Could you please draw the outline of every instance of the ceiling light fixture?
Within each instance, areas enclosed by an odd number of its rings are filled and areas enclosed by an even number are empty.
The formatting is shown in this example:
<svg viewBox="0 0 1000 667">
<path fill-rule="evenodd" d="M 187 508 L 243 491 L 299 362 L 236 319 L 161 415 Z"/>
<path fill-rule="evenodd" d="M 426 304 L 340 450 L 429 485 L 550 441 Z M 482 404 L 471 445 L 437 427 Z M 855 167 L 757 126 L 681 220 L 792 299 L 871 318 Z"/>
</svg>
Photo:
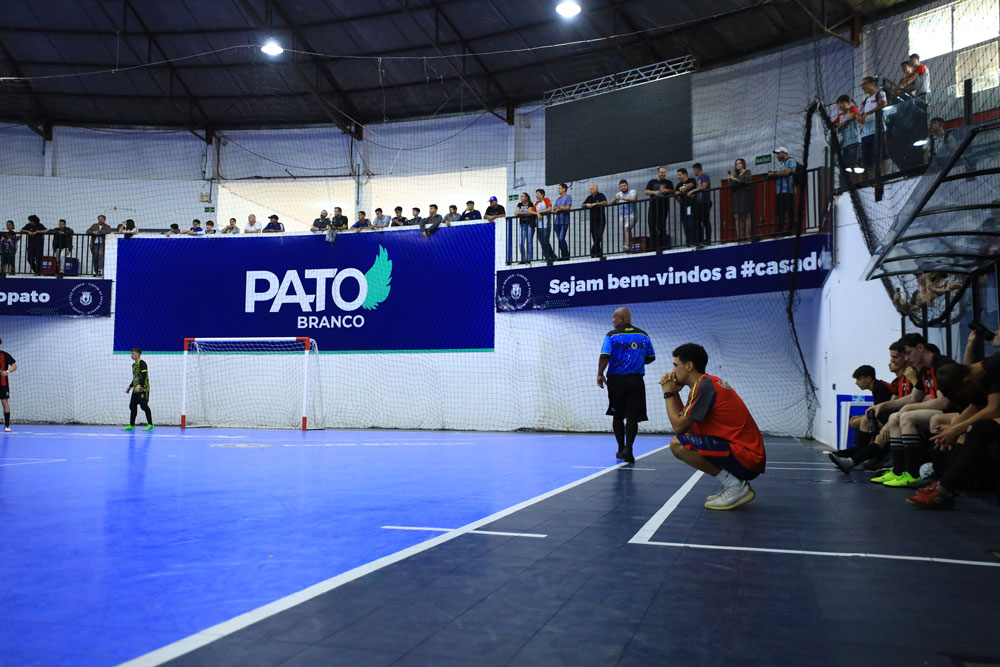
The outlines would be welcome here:
<svg viewBox="0 0 1000 667">
<path fill-rule="evenodd" d="M 284 49 L 272 39 L 266 42 L 261 48 L 262 52 L 270 56 L 277 56 L 283 53 Z"/>
<path fill-rule="evenodd" d="M 571 0 L 567 0 L 559 3 L 556 7 L 556 12 L 565 18 L 571 18 L 577 15 L 581 12 L 581 7 L 578 2 Z"/>
</svg>

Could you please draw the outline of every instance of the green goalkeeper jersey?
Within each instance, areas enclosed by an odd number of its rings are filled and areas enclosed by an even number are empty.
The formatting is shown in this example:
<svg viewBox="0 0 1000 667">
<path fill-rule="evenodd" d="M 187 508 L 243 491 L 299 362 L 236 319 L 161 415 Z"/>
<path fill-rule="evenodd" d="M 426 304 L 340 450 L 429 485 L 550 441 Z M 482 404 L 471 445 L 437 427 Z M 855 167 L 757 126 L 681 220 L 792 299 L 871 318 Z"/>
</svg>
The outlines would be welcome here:
<svg viewBox="0 0 1000 667">
<path fill-rule="evenodd" d="M 142 392 L 148 394 L 150 390 L 148 369 L 145 361 L 140 359 L 132 364 L 132 373 L 133 377 L 130 385 L 134 391 Z"/>
</svg>

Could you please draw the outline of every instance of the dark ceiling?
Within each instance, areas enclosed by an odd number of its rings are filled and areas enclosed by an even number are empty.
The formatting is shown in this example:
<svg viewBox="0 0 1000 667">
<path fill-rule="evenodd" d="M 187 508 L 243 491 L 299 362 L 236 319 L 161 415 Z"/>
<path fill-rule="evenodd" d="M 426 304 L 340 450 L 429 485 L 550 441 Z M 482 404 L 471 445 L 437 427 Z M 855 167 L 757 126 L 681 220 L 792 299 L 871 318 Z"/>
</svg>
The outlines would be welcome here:
<svg viewBox="0 0 1000 667">
<path fill-rule="evenodd" d="M 824 26 L 850 27 L 853 16 L 865 20 L 898 3 L 893 0 L 582 0 L 584 12 L 571 21 L 555 15 L 553 0 L 0 0 L 0 79 L 0 108 L 0 119 L 28 124 L 44 133 L 50 124 L 171 126 L 196 130 L 332 123 L 353 134 L 366 122 L 488 108 L 506 119 L 508 106 L 540 99 L 547 90 L 687 54 L 695 55 L 700 67 L 733 60 L 821 33 Z M 333 57 L 287 53 L 272 59 L 255 47 L 271 35 L 285 48 Z M 592 39 L 577 45 L 545 49 L 536 47 Z"/>
</svg>

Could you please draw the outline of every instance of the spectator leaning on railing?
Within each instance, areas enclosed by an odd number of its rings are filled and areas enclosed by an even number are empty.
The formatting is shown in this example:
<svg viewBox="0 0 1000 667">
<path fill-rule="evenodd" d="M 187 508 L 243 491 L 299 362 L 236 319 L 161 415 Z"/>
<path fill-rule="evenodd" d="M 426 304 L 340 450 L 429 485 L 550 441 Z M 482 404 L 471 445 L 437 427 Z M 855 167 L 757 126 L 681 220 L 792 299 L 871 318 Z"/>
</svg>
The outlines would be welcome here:
<svg viewBox="0 0 1000 667">
<path fill-rule="evenodd" d="M 659 167 L 655 179 L 649 180 L 643 193 L 651 198 L 648 210 L 649 234 L 649 249 L 655 250 L 667 248 L 667 221 L 669 213 L 670 196 L 674 194 L 674 187 L 672 182 L 666 179 L 666 167 Z"/>
<path fill-rule="evenodd" d="M 389 216 L 384 214 L 382 208 L 375 208 L 375 216 L 373 220 L 373 226 L 376 228 L 388 228 L 391 224 L 392 220 Z"/>
<path fill-rule="evenodd" d="M 606 196 L 600 192 L 596 184 L 590 184 L 589 193 L 582 206 L 590 211 L 590 228 L 592 243 L 590 257 L 595 258 L 600 258 L 604 256 L 603 245 L 603 237 L 606 225 L 605 208 L 608 204 Z"/>
<path fill-rule="evenodd" d="M 491 196 L 489 200 L 489 205 L 486 210 L 484 218 L 493 224 L 497 218 L 502 218 L 506 217 L 506 212 L 504 207 L 498 204 L 497 197 Z"/>
<path fill-rule="evenodd" d="M 285 229 L 282 223 L 279 222 L 279 217 L 275 214 L 271 214 L 269 217 L 269 222 L 262 231 L 262 233 L 283 233 Z"/>
<path fill-rule="evenodd" d="M 248 214 L 248 221 L 244 229 L 244 233 L 261 233 L 263 228 L 261 224 L 257 222 L 255 214 Z"/>
<path fill-rule="evenodd" d="M 210 220 L 206 221 L 205 234 L 208 235 L 213 235 L 217 233 L 214 221 Z"/>
<path fill-rule="evenodd" d="M 481 220 L 482 216 L 479 211 L 475 209 L 474 201 L 471 200 L 466 202 L 466 208 L 461 215 L 461 221 Z"/>
<path fill-rule="evenodd" d="M 362 210 L 363 211 L 358 211 L 358 219 L 352 226 L 352 230 L 353 228 L 357 234 L 363 230 L 372 227 L 371 222 L 366 216 L 366 212 Z"/>
<path fill-rule="evenodd" d="M 123 234 L 125 239 L 131 238 L 140 231 L 138 229 L 133 219 L 127 219 L 118 226 L 116 233 Z"/>
<path fill-rule="evenodd" d="M 225 234 L 239 234 L 240 230 L 236 222 L 236 218 L 230 218 L 227 226 L 223 227 L 220 231 L 220 233 Z"/>
<path fill-rule="evenodd" d="M 519 224 L 520 230 L 520 236 L 519 247 L 521 260 L 520 264 L 530 264 L 533 258 L 533 247 L 535 227 L 537 223 L 537 218 L 529 196 L 527 192 L 522 192 L 518 203 L 515 210 Z"/>
<path fill-rule="evenodd" d="M 877 81 L 872 77 L 864 77 L 861 85 L 865 95 L 860 107 L 861 113 L 857 116 L 857 120 L 861 127 L 861 163 L 865 170 L 865 179 L 874 178 L 874 170 L 880 153 L 882 156 L 882 173 L 885 174 L 888 170 L 888 159 L 883 147 L 876 147 L 876 126 L 877 112 L 887 106 L 887 100 L 884 92 L 877 89 Z"/>
<path fill-rule="evenodd" d="M 450 226 L 451 223 L 461 221 L 461 216 L 458 212 L 457 205 L 449 205 L 449 211 L 444 217 L 444 221 Z"/>
<path fill-rule="evenodd" d="M 694 219 L 693 204 L 690 193 L 697 185 L 696 181 L 690 177 L 686 169 L 680 167 L 677 171 L 677 183 L 675 193 L 679 203 L 681 222 L 685 237 L 685 243 L 689 246 L 697 245 L 698 240 L 698 233 L 694 226 Z"/>
<path fill-rule="evenodd" d="M 403 210 L 401 206 L 396 206 L 394 210 L 395 214 L 391 221 L 391 226 L 395 227 L 400 226 L 405 226 L 409 224 L 408 219 L 402 214 Z"/>
<path fill-rule="evenodd" d="M 310 230 L 312 232 L 317 232 L 326 233 L 331 227 L 331 222 L 332 222 L 328 216 L 328 213 L 325 209 L 320 211 L 319 217 L 314 220 Z"/>
<path fill-rule="evenodd" d="M 65 268 L 65 260 L 72 250 L 74 230 L 67 226 L 66 220 L 60 219 L 57 227 L 49 232 L 53 236 L 52 247 L 57 260 L 58 268 L 58 277 L 63 277 Z"/>
<path fill-rule="evenodd" d="M 193 219 L 191 225 L 191 227 L 184 233 L 189 235 L 200 236 L 205 234 L 205 229 L 201 227 L 201 223 L 199 219 Z"/>
<path fill-rule="evenodd" d="M 443 223 L 450 227 L 450 222 L 445 221 L 438 212 L 438 208 L 436 204 L 430 204 L 428 211 L 429 215 L 425 218 L 421 219 L 419 225 L 424 237 L 428 238 L 437 231 L 438 227 Z M 420 209 L 413 209 L 418 212 Z"/>
<path fill-rule="evenodd" d="M 36 275 L 41 275 L 41 265 L 44 248 L 44 237 L 46 229 L 37 215 L 29 215 L 28 222 L 21 230 L 27 237 L 27 260 L 32 272 Z"/>
<path fill-rule="evenodd" d="M 90 249 L 92 254 L 94 275 L 99 277 L 103 275 L 104 262 L 106 242 L 106 236 L 112 232 L 112 228 L 106 223 L 106 217 L 103 215 L 98 215 L 97 222 L 88 228 L 87 233 L 90 239 Z"/>
<path fill-rule="evenodd" d="M 552 228 L 551 209 L 551 202 L 549 198 L 545 196 L 545 192 L 542 188 L 535 191 L 536 199 L 533 206 L 537 217 L 537 228 L 538 236 L 542 251 L 542 257 L 547 261 L 554 261 L 555 257 L 550 241 L 550 236 Z"/>
</svg>

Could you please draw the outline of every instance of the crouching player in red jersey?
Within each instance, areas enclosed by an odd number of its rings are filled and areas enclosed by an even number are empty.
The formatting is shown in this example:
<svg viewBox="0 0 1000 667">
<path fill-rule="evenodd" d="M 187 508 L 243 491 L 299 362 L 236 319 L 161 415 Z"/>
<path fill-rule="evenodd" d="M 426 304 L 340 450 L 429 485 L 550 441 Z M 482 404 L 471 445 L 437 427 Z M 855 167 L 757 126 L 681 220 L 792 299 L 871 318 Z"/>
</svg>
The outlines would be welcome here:
<svg viewBox="0 0 1000 667">
<path fill-rule="evenodd" d="M 673 351 L 673 372 L 665 374 L 660 380 L 669 419 L 676 435 L 671 442 L 671 450 L 676 457 L 692 467 L 718 478 L 722 483 L 721 491 L 706 498 L 705 507 L 714 510 L 730 510 L 752 501 L 756 494 L 748 483 L 765 470 L 766 456 L 762 436 L 753 418 L 737 393 L 723 380 L 705 373 L 708 357 L 703 347 L 694 343 L 686 343 Z M 679 393 L 685 385 L 690 390 L 686 406 L 682 402 Z"/>
</svg>

